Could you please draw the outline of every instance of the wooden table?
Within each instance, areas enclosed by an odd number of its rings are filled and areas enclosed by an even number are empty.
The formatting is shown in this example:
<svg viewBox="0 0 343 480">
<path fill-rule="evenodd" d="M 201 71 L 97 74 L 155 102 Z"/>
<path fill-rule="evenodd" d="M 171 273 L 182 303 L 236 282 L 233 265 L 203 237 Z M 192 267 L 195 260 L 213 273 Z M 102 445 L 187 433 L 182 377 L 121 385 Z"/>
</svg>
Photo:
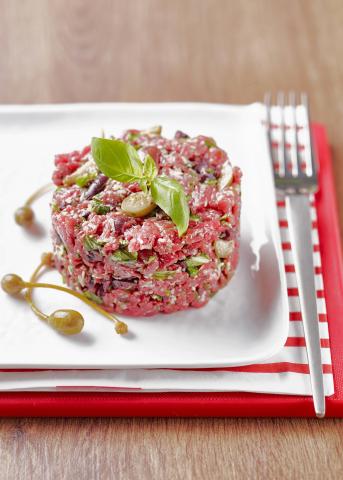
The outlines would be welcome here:
<svg viewBox="0 0 343 480">
<path fill-rule="evenodd" d="M 343 61 L 343 4 L 341 0 L 172 0 L 83 1 L 79 0 L 0 0 L 0 103 L 107 101 L 200 101 L 234 103 L 246 103 L 262 99 L 265 90 L 291 89 L 308 91 L 311 98 L 313 118 L 326 124 L 333 151 L 338 199 L 343 201 Z M 180 419 L 8 419 L 0 421 L 0 479 L 34 478 L 141 479 L 159 479 L 326 478 L 339 478 L 343 475 L 342 424 L 339 420 Z"/>
</svg>

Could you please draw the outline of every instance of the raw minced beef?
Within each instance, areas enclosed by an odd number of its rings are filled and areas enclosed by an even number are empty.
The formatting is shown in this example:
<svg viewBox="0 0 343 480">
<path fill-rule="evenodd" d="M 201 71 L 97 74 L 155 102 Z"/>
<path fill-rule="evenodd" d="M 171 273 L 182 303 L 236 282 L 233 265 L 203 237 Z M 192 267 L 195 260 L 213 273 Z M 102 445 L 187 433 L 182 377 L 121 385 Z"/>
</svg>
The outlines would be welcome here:
<svg viewBox="0 0 343 480">
<path fill-rule="evenodd" d="M 191 307 L 200 307 L 206 304 L 214 294 L 230 280 L 237 266 L 239 246 L 240 193 L 241 171 L 236 167 L 232 167 L 225 152 L 217 146 L 213 139 L 205 136 L 190 137 L 178 131 L 173 139 L 164 138 L 159 133 L 127 130 L 121 138 L 137 148 L 142 158 L 148 153 L 154 158 L 160 173 L 175 179 L 182 184 L 188 200 L 190 211 L 190 220 L 187 232 L 180 238 L 176 227 L 168 216 L 158 207 L 145 218 L 136 218 L 125 215 L 121 210 L 121 202 L 131 193 L 141 191 L 138 183 L 124 184 L 107 178 L 96 170 L 76 183 L 65 181 L 91 159 L 90 146 L 82 150 L 56 156 L 53 180 L 57 187 L 52 199 L 52 236 L 56 266 L 61 273 L 65 282 L 72 288 L 82 292 L 111 312 L 141 316 L 173 312 Z"/>
</svg>

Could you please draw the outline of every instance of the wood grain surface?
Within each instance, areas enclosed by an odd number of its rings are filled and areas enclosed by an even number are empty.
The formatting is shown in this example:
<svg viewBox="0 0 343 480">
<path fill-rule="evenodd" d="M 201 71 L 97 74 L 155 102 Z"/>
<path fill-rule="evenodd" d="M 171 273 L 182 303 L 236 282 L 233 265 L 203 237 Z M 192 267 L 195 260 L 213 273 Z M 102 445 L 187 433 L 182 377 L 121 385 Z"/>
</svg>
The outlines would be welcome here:
<svg viewBox="0 0 343 480">
<path fill-rule="evenodd" d="M 343 0 L 96 0 L 0 0 L 0 103 L 32 103 L 98 101 L 196 101 L 244 103 L 262 99 L 266 90 L 305 90 L 310 94 L 313 118 L 326 124 L 333 152 L 338 200 L 343 201 L 343 27 Z M 152 479 L 275 479 L 337 479 L 343 477 L 343 438 L 341 421 L 241 419 L 5 419 L 0 421 L 0 479 Z M 343 208 L 339 218 L 343 221 Z"/>
</svg>

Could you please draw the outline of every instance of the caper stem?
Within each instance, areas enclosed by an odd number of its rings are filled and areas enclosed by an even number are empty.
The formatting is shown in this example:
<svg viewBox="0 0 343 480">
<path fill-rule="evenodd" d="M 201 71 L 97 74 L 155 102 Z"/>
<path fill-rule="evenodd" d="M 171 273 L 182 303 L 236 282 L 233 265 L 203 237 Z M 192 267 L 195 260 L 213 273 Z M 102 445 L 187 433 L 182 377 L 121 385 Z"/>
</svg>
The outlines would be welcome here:
<svg viewBox="0 0 343 480">
<path fill-rule="evenodd" d="M 49 191 L 53 189 L 54 185 L 53 183 L 50 183 L 43 186 L 37 190 L 26 200 L 25 204 L 26 206 L 30 206 L 35 200 Z"/>
<path fill-rule="evenodd" d="M 28 288 L 30 291 L 33 288 L 43 288 L 52 289 L 68 293 L 82 301 L 100 313 L 105 316 L 116 324 L 121 324 L 123 323 L 114 316 L 90 300 L 86 298 L 83 294 L 62 286 L 46 283 L 38 283 L 30 281 L 28 282 L 24 282 L 24 288 Z M 38 273 L 39 268 L 35 269 Z"/>
<path fill-rule="evenodd" d="M 26 294 L 25 293 L 25 298 L 28 303 L 29 304 L 31 309 L 38 317 L 39 318 L 44 321 L 47 321 L 49 317 L 40 310 L 35 304 L 32 297 L 32 288 L 28 288 Z M 34 271 L 30 278 L 30 282 L 35 282 L 44 264 L 41 262 Z"/>
</svg>

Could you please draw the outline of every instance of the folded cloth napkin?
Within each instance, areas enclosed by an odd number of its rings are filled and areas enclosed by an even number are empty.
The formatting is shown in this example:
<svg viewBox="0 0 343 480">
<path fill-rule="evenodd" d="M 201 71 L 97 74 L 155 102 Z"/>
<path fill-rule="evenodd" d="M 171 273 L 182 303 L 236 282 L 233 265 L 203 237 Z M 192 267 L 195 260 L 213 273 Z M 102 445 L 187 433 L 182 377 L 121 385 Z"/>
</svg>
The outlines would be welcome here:
<svg viewBox="0 0 343 480">
<path fill-rule="evenodd" d="M 105 370 L 3 370 L 0 374 L 0 390 L 10 390 L 15 391 L 26 390 L 35 391 L 39 390 L 130 391 L 239 391 L 263 393 L 309 395 L 311 394 L 310 378 L 300 306 L 292 252 L 289 236 L 287 217 L 284 200 L 278 199 L 278 213 L 287 282 L 290 315 L 289 332 L 286 343 L 279 353 L 267 361 L 258 364 L 236 367 L 215 369 L 187 370 L 163 369 Z M 311 215 L 313 224 L 312 229 L 313 252 L 315 269 L 314 273 L 317 292 L 318 318 L 320 327 L 321 349 L 323 365 L 325 394 L 329 396 L 334 393 L 334 389 L 324 288 L 321 267 L 316 207 L 312 197 Z"/>
</svg>

